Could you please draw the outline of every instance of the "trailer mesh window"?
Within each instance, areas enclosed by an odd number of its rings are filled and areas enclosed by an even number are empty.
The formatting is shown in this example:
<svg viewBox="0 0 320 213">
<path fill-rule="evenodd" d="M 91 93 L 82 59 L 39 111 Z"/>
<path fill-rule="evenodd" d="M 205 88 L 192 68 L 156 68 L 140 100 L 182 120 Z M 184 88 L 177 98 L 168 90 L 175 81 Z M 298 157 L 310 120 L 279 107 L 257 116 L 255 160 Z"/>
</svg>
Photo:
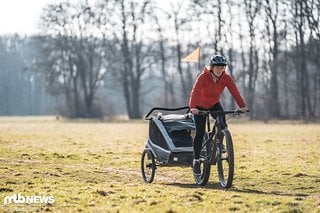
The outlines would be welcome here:
<svg viewBox="0 0 320 213">
<path fill-rule="evenodd" d="M 193 140 L 191 136 L 191 131 L 189 130 L 178 130 L 171 132 L 170 135 L 173 140 L 174 143 L 176 147 L 189 147 L 193 146 Z"/>
<path fill-rule="evenodd" d="M 149 125 L 149 136 L 152 142 L 157 145 L 167 150 L 169 150 L 167 143 L 163 135 L 158 127 L 153 120 L 150 120 Z"/>
</svg>

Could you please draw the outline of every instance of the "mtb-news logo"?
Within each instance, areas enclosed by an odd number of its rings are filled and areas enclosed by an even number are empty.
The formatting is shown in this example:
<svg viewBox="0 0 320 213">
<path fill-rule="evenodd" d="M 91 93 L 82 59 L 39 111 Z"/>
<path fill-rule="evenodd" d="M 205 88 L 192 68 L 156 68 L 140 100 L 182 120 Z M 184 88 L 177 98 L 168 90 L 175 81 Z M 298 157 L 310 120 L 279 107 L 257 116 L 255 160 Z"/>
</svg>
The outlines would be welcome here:
<svg viewBox="0 0 320 213">
<path fill-rule="evenodd" d="M 55 199 L 53 195 L 47 196 L 34 195 L 32 196 L 25 196 L 20 193 L 16 194 L 15 194 L 7 196 L 4 199 L 4 205 L 8 205 L 12 203 L 19 204 L 53 204 L 55 203 Z"/>
</svg>

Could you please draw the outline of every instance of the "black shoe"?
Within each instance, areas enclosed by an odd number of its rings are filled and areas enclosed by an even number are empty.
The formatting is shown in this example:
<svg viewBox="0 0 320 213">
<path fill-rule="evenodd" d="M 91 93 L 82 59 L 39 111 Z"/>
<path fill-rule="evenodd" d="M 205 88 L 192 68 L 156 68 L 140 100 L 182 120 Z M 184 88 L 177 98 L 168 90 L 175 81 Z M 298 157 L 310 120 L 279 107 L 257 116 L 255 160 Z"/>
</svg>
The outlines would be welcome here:
<svg viewBox="0 0 320 213">
<path fill-rule="evenodd" d="M 198 159 L 194 159 L 193 162 L 193 171 L 194 175 L 201 175 L 200 162 L 200 160 Z"/>
<path fill-rule="evenodd" d="M 222 153 L 226 153 L 226 151 L 227 151 L 225 146 L 224 145 L 223 143 L 222 145 Z"/>
</svg>

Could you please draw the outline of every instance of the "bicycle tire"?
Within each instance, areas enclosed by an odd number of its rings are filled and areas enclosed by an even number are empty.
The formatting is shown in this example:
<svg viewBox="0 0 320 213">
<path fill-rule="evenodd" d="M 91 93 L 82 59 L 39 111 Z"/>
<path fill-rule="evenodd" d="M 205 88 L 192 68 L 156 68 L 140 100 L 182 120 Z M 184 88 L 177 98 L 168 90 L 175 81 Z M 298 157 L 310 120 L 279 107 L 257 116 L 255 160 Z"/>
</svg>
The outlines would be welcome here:
<svg viewBox="0 0 320 213">
<path fill-rule="evenodd" d="M 210 159 L 211 149 L 212 143 L 210 143 L 208 144 L 202 148 L 200 155 L 200 162 L 201 174 L 199 175 L 194 175 L 195 181 L 197 185 L 204 186 L 207 184 L 210 176 L 211 169 L 211 165 L 209 161 Z M 205 143 L 206 141 L 207 143 L 209 138 L 208 133 L 205 133 L 203 141 Z"/>
<path fill-rule="evenodd" d="M 155 158 L 153 154 L 150 149 L 144 149 L 143 154 L 142 152 L 141 163 L 141 168 L 142 176 L 145 182 L 148 183 L 152 183 L 155 175 L 156 166 L 155 162 Z"/>
<path fill-rule="evenodd" d="M 221 144 L 223 144 L 225 148 L 225 152 L 223 153 L 217 154 L 219 155 L 217 161 L 217 167 L 220 185 L 224 188 L 230 188 L 232 185 L 234 173 L 234 152 L 232 138 L 230 133 L 227 129 L 223 129 L 222 132 Z"/>
</svg>

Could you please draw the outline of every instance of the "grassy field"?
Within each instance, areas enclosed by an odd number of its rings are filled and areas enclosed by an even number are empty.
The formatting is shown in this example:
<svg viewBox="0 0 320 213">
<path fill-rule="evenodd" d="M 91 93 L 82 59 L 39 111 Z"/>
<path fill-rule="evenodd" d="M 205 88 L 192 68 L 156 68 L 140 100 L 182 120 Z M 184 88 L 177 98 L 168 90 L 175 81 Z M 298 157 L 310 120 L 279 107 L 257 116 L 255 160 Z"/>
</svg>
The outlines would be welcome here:
<svg viewBox="0 0 320 213">
<path fill-rule="evenodd" d="M 228 124 L 233 136 L 235 151 L 235 176 L 233 186 L 230 190 L 222 190 L 217 183 L 216 169 L 212 169 L 209 184 L 203 188 L 195 185 L 190 167 L 158 167 L 154 181 L 151 185 L 143 182 L 140 169 L 140 160 L 145 141 L 148 136 L 148 123 L 143 121 L 118 123 L 104 123 L 92 121 L 65 121 L 47 117 L 41 118 L 0 118 L 0 212 L 26 212 L 30 211 L 65 212 L 203 212 L 320 212 L 320 124 L 297 124 L 280 123 L 266 124 L 255 122 L 236 122 Z M 20 193 L 23 196 L 54 196 L 55 204 L 4 204 L 5 197 Z"/>
</svg>

